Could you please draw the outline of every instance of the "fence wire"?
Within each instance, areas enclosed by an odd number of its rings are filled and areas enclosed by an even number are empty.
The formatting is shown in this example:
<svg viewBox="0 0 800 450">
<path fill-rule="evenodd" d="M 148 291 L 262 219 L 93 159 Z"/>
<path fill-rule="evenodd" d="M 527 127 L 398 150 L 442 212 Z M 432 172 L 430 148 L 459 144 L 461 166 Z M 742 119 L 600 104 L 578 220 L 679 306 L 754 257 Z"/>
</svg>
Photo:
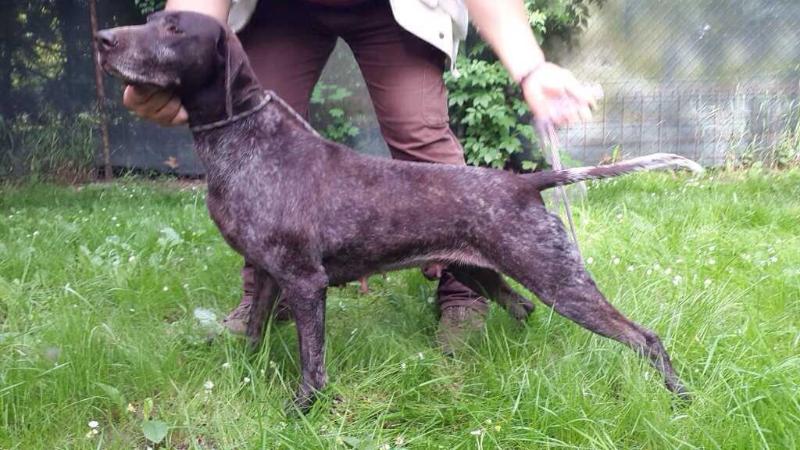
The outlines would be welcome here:
<svg viewBox="0 0 800 450">
<path fill-rule="evenodd" d="M 798 128 L 798 99 L 800 72 L 800 3 L 795 0 L 676 1 L 646 0 L 610 0 L 592 15 L 585 31 L 574 48 L 554 46 L 554 54 L 580 78 L 602 84 L 606 94 L 592 122 L 560 130 L 565 149 L 575 159 L 590 163 L 615 154 L 634 156 L 659 151 L 678 153 L 693 158 L 706 165 L 717 165 L 748 155 L 769 159 L 778 157 L 788 140 L 796 139 Z"/>
<path fill-rule="evenodd" d="M 548 42 L 547 55 L 575 72 L 580 79 L 601 84 L 607 94 L 591 122 L 559 130 L 560 140 L 573 160 L 591 164 L 611 155 L 632 156 L 658 151 L 680 153 L 712 166 L 746 155 L 778 159 L 788 144 L 797 146 L 800 80 L 800 3 L 796 0 L 606 0 L 600 9 L 593 10 L 586 28 L 574 46 L 556 42 Z M 4 63 L 0 75 L 0 177 L 18 175 L 45 165 L 56 166 L 66 159 L 92 160 L 99 152 L 93 123 L 95 98 L 87 0 L 43 0 L 27 2 L 0 0 L 5 11 L 0 17 L 0 55 Z M 187 131 L 163 129 L 133 118 L 120 104 L 122 86 L 110 79 L 106 89 L 109 101 L 112 157 L 115 167 L 148 169 L 197 175 L 204 171 L 194 156 Z M 349 52 L 340 49 L 333 57 L 323 82 L 346 86 L 354 93 L 343 107 L 349 116 L 357 117 L 361 132 L 350 144 L 369 153 L 386 154 L 363 82 Z M 143 22 L 133 0 L 98 1 L 100 27 Z M 326 105 L 312 105 L 312 119 L 319 128 L 325 128 Z M 44 145 L 58 150 L 47 154 Z"/>
</svg>

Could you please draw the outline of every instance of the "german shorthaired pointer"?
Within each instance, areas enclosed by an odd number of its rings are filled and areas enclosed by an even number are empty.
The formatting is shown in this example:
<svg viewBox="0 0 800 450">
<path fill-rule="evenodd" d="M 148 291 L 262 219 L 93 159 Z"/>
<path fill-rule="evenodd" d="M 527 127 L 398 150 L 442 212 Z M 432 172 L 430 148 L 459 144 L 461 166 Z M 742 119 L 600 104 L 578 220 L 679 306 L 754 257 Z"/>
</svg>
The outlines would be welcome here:
<svg viewBox="0 0 800 450">
<path fill-rule="evenodd" d="M 237 39 L 230 30 L 210 17 L 191 12 L 162 12 L 151 15 L 146 24 L 100 31 L 97 35 L 104 70 L 128 83 L 152 85 L 176 91 L 188 113 L 197 153 L 207 169 L 209 213 L 229 245 L 257 266 L 257 297 L 248 328 L 250 344 L 260 345 L 267 315 L 279 294 L 290 306 L 298 331 L 302 378 L 294 402 L 303 411 L 312 404 L 316 392 L 325 387 L 324 340 L 326 288 L 358 279 L 366 274 L 437 263 L 452 265 L 463 284 L 511 307 L 519 319 L 528 315 L 524 300 L 505 283 L 499 272 L 517 280 L 557 312 L 591 331 L 626 344 L 645 357 L 663 375 L 667 389 L 682 395 L 686 393 L 657 334 L 624 317 L 604 298 L 585 269 L 559 218 L 546 210 L 539 191 L 584 180 L 612 177 L 633 171 L 672 167 L 702 170 L 694 162 L 672 154 L 655 154 L 612 165 L 519 175 L 490 169 L 394 161 L 366 156 L 322 138 L 273 92 L 262 90 Z"/>
</svg>

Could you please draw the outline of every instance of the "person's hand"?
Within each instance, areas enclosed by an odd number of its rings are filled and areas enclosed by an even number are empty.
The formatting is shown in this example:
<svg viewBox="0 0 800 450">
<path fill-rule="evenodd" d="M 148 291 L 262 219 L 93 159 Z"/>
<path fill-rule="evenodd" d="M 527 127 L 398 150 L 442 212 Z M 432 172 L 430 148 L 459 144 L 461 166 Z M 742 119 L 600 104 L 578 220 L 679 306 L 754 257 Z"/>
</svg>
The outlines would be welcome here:
<svg viewBox="0 0 800 450">
<path fill-rule="evenodd" d="M 521 81 L 521 86 L 525 98 L 536 120 L 544 123 L 549 122 L 557 126 L 591 120 L 592 109 L 596 107 L 597 100 L 602 97 L 602 91 L 599 86 L 591 86 L 580 83 L 571 72 L 551 63 L 545 63 Z"/>
<path fill-rule="evenodd" d="M 163 126 L 168 126 L 181 125 L 187 123 L 188 119 L 188 115 L 176 94 L 173 92 L 149 86 L 131 85 L 126 85 L 123 95 L 123 105 L 140 117 L 153 121 Z"/>
</svg>

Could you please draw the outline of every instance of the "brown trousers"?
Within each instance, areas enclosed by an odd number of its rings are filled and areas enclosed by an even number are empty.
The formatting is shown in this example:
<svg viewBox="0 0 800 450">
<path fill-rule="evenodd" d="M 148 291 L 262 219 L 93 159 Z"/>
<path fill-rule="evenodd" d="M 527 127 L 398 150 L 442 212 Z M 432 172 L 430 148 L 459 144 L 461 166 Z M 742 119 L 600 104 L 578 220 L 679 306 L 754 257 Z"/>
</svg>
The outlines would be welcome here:
<svg viewBox="0 0 800 450">
<path fill-rule="evenodd" d="M 445 68 L 445 56 L 437 49 L 400 27 L 394 19 L 387 0 L 370 0 L 360 5 L 347 7 L 327 7 L 294 0 L 261 0 L 253 18 L 240 36 L 255 72 L 264 86 L 274 91 L 303 116 L 307 117 L 311 93 L 339 37 L 348 44 L 363 75 L 375 110 L 382 134 L 394 159 L 449 164 L 465 164 L 462 148 L 449 127 L 447 92 L 442 76 Z M 439 306 L 470 306 L 485 310 L 485 302 L 445 271 L 438 285 Z M 245 293 L 252 293 L 253 270 L 246 264 L 242 271 Z"/>
</svg>

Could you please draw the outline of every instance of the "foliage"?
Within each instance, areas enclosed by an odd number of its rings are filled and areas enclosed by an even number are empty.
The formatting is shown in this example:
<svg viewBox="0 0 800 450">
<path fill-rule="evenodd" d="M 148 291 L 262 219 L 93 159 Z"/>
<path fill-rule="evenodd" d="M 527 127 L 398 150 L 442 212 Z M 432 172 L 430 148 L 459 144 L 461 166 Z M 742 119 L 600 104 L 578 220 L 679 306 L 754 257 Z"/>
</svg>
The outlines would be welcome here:
<svg viewBox="0 0 800 450">
<path fill-rule="evenodd" d="M 167 0 L 133 0 L 136 6 L 142 14 L 142 15 L 146 15 L 162 9 L 163 9 Z"/>
<path fill-rule="evenodd" d="M 450 72 L 446 76 L 449 92 L 450 115 L 463 146 L 468 164 L 502 168 L 506 163 L 511 155 L 522 151 L 524 142 L 532 142 L 534 138 L 533 127 L 525 120 L 527 106 L 520 96 L 519 89 L 510 79 L 507 72 L 500 64 L 477 59 L 470 59 L 461 57 L 459 61 L 460 77 L 454 77 Z"/>
<path fill-rule="evenodd" d="M 764 167 L 776 169 L 783 169 L 800 166 L 800 116 L 794 118 L 794 124 L 790 123 L 778 136 L 775 143 L 751 142 L 740 155 L 730 152 L 728 153 L 729 165 L 733 165 L 739 168 L 760 168 Z"/>
<path fill-rule="evenodd" d="M 527 106 L 521 98 L 520 89 L 509 77 L 506 71 L 483 42 L 474 38 L 477 34 L 473 29 L 464 54 L 458 58 L 457 63 L 461 76 L 457 77 L 448 72 L 445 79 L 450 93 L 449 99 L 451 122 L 463 145 L 468 163 L 498 168 L 507 166 L 512 156 L 523 154 L 525 161 L 522 168 L 526 170 L 544 162 L 540 153 L 531 151 L 532 145 L 536 142 Z M 590 3 L 601 5 L 604 0 L 525 0 L 531 29 L 540 41 L 557 38 L 569 41 L 583 30 L 588 19 Z"/>
<path fill-rule="evenodd" d="M 321 114 L 321 117 L 315 117 L 315 122 L 325 124 L 324 128 L 320 130 L 321 134 L 327 138 L 334 141 L 347 144 L 360 133 L 359 129 L 347 115 L 344 108 L 344 102 L 353 95 L 352 91 L 343 86 L 318 82 L 313 91 L 310 101 L 311 104 L 323 106 Z"/>
<path fill-rule="evenodd" d="M 492 304 L 485 333 L 467 351 L 448 358 L 435 348 L 435 286 L 415 270 L 370 277 L 370 294 L 359 294 L 357 283 L 328 290 L 326 333 L 330 387 L 307 417 L 287 417 L 283 411 L 299 378 L 296 330 L 292 324 L 271 324 L 262 349 L 253 355 L 242 340 L 221 334 L 210 339 L 192 311 L 206 307 L 221 317 L 239 301 L 241 258 L 226 246 L 206 213 L 203 190 L 183 184 L 128 182 L 71 187 L 44 185 L 0 188 L 0 449 L 145 449 L 144 420 L 158 420 L 169 426 L 160 449 L 252 448 L 343 449 L 347 445 L 418 449 L 641 448 L 800 448 L 800 359 L 798 353 L 800 270 L 797 218 L 800 207 L 800 171 L 715 173 L 696 180 L 677 174 L 643 174 L 590 184 L 587 202 L 573 204 L 582 253 L 599 287 L 622 312 L 660 335 L 695 399 L 686 405 L 669 395 L 651 366 L 621 344 L 595 336 L 540 304 L 526 324 L 517 324 Z M 98 421 L 98 434 L 87 436 L 89 421 Z"/>
<path fill-rule="evenodd" d="M 96 145 L 94 131 L 97 125 L 97 117 L 89 113 L 79 113 L 73 116 L 46 108 L 39 116 L 33 117 L 26 114 L 22 114 L 10 119 L 0 118 L 0 178 L 41 177 L 54 177 L 67 181 L 75 181 L 86 178 L 94 162 Z"/>
</svg>

